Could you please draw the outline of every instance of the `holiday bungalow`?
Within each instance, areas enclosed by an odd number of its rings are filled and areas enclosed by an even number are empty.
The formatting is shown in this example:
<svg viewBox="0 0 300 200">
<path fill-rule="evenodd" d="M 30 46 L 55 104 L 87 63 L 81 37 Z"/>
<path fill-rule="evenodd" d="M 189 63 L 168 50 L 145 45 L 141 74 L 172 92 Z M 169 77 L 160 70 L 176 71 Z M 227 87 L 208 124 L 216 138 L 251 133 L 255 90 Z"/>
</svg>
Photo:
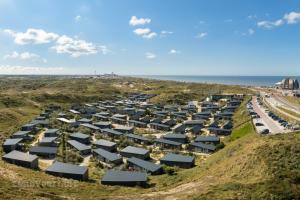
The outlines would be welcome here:
<svg viewBox="0 0 300 200">
<path fill-rule="evenodd" d="M 127 163 L 129 167 L 134 169 L 135 170 L 144 172 L 149 173 L 153 175 L 161 174 L 163 173 L 163 169 L 161 165 L 159 165 L 152 163 L 153 162 L 143 160 L 135 157 L 132 157 L 127 160 Z"/>
<path fill-rule="evenodd" d="M 113 185 L 132 186 L 146 186 L 147 184 L 147 174 L 142 172 L 121 171 L 120 171 L 110 170 L 106 172 L 101 181 L 101 184 L 108 185 Z"/>
<path fill-rule="evenodd" d="M 97 140 L 93 142 L 93 146 L 97 148 L 100 148 L 108 151 L 113 152 L 117 150 L 117 144 L 113 142 L 107 140 L 99 139 L 101 140 Z"/>
<path fill-rule="evenodd" d="M 24 167 L 28 168 L 37 169 L 38 169 L 38 157 L 35 155 L 33 155 L 26 153 L 14 150 L 2 156 L 2 159 L 9 163 Z"/>
<path fill-rule="evenodd" d="M 66 163 L 64 163 L 56 161 L 51 166 L 46 169 L 46 173 L 51 175 L 60 177 L 67 178 L 84 181 L 88 180 L 88 168 L 84 166 L 80 166 L 72 164 Z"/>
<path fill-rule="evenodd" d="M 111 164 L 117 165 L 122 163 L 123 162 L 122 158 L 119 154 L 113 153 L 110 152 L 100 148 L 96 149 L 94 149 L 93 152 L 93 156 L 97 159 L 106 163 Z"/>
<path fill-rule="evenodd" d="M 195 158 L 191 156 L 186 156 L 178 154 L 168 153 L 168 154 L 164 156 L 164 157 L 160 159 L 160 163 L 169 166 L 176 166 L 182 168 L 190 168 L 194 166 L 195 162 Z"/>
<path fill-rule="evenodd" d="M 127 146 L 127 147 L 121 150 L 120 153 L 123 156 L 128 158 L 132 157 L 136 157 L 142 159 L 148 159 L 150 158 L 150 154 L 149 150 L 141 148 L 131 146 Z"/>
</svg>

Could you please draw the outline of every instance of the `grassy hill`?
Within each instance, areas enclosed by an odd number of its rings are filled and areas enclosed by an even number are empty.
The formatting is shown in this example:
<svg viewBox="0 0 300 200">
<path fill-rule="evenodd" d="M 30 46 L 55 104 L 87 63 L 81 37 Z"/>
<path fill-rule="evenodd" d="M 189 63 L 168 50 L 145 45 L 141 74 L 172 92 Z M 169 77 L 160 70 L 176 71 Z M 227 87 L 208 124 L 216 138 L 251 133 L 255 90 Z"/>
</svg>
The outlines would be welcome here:
<svg viewBox="0 0 300 200">
<path fill-rule="evenodd" d="M 197 166 L 191 169 L 179 170 L 176 175 L 151 176 L 149 181 L 151 188 L 134 188 L 102 186 L 97 179 L 90 182 L 83 182 L 68 180 L 50 176 L 42 172 L 23 168 L 0 161 L 0 194 L 3 199 L 123 199 L 300 199 L 300 135 L 296 133 L 291 134 L 261 137 L 255 133 L 246 109 L 245 101 L 234 117 L 234 130 L 231 136 L 225 139 L 225 148 L 205 159 L 196 159 Z M 176 101 L 195 99 L 203 99 L 207 94 L 221 91 L 228 92 L 232 91 L 240 93 L 249 91 L 237 87 L 214 85 L 179 83 L 175 85 L 171 82 L 134 79 L 125 78 L 121 80 L 68 80 L 48 78 L 30 80 L 18 80 L 14 82 L 9 79 L 2 80 L 0 86 L 0 128 L 1 140 L 11 134 L 20 126 L 39 113 L 44 105 L 54 102 L 63 105 L 75 102 L 84 102 L 99 99 L 111 98 L 112 95 L 124 94 L 128 92 L 141 90 L 146 92 L 159 94 L 153 101 L 173 102 L 176 95 Z"/>
</svg>

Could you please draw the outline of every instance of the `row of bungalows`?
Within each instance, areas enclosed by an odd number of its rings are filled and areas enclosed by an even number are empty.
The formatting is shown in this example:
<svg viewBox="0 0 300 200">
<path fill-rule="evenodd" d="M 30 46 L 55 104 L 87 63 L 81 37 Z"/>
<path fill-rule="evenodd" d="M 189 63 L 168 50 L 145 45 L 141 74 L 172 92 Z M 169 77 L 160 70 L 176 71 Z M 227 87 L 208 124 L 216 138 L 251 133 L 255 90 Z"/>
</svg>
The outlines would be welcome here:
<svg viewBox="0 0 300 200">
<path fill-rule="evenodd" d="M 221 119 L 226 120 L 231 120 L 234 114 L 234 112 L 220 112 L 214 115 L 214 117 L 215 120 L 223 120 Z"/>
<path fill-rule="evenodd" d="M 70 127 L 78 127 L 79 125 L 79 123 L 74 119 L 69 119 L 61 117 L 57 118 L 57 120 L 63 124 L 65 124 L 69 126 Z"/>
</svg>

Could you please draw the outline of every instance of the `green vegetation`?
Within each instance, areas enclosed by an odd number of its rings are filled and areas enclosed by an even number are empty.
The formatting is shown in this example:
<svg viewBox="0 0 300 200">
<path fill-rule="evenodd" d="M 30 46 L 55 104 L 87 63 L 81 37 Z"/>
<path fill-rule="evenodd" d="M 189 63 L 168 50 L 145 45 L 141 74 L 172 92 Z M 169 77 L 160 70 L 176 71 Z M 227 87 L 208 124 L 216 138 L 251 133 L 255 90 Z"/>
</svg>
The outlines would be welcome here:
<svg viewBox="0 0 300 200">
<path fill-rule="evenodd" d="M 168 173 L 156 176 L 149 176 L 149 188 L 141 188 L 137 187 L 131 188 L 115 186 L 105 186 L 98 183 L 106 168 L 100 163 L 93 160 L 89 167 L 90 182 L 82 182 L 64 179 L 48 175 L 43 172 L 20 167 L 0 161 L 0 194 L 3 199 L 131 199 L 162 199 L 166 198 L 195 199 L 300 199 L 300 133 L 260 137 L 255 133 L 246 108 L 247 98 L 234 116 L 234 129 L 232 135 L 223 140 L 225 147 L 208 157 L 204 156 L 197 156 L 195 168 L 188 169 L 166 169 Z M 73 103 L 81 103 L 113 98 L 117 95 L 125 95 L 129 92 L 141 91 L 158 94 L 152 101 L 157 102 L 183 103 L 187 100 L 203 100 L 208 94 L 219 93 L 250 93 L 247 89 L 234 86 L 211 85 L 187 83 L 179 83 L 128 78 L 113 80 L 72 79 L 56 77 L 48 77 L 36 78 L 11 79 L 1 78 L 0 83 L 0 125 L 1 141 L 20 128 L 21 125 L 29 121 L 41 112 L 45 105 L 52 103 L 65 107 Z M 62 144 L 59 148 L 65 148 Z"/>
</svg>

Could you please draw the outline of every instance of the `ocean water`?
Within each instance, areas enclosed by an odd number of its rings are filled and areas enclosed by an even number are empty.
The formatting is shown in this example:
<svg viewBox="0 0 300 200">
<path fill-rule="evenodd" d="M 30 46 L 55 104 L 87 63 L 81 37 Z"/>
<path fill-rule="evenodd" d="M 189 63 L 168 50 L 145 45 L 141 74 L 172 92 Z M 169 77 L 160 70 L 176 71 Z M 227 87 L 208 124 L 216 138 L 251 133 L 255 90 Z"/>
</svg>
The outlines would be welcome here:
<svg viewBox="0 0 300 200">
<path fill-rule="evenodd" d="M 152 79 L 163 80 L 167 80 L 178 81 L 187 82 L 208 83 L 223 84 L 228 85 L 232 85 L 253 86 L 273 86 L 278 82 L 287 77 L 283 76 L 191 76 L 169 75 L 142 75 L 140 76 L 136 76 L 139 77 Z M 299 82 L 300 76 L 296 76 L 292 78 L 297 78 Z"/>
</svg>

